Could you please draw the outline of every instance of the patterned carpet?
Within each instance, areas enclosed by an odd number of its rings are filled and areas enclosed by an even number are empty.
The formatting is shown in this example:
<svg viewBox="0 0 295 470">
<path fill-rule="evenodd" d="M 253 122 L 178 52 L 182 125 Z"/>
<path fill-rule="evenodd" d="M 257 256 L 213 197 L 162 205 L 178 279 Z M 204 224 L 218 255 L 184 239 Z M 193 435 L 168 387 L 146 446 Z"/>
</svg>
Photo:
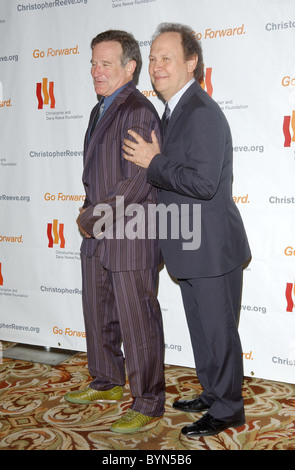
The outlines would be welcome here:
<svg viewBox="0 0 295 470">
<path fill-rule="evenodd" d="M 0 450 L 105 450 L 110 451 L 121 450 L 151 450 L 155 451 L 172 450 L 179 452 L 199 450 L 295 450 L 295 385 L 274 382 L 253 378 L 245 378 L 243 391 L 246 409 L 246 425 L 236 429 L 230 429 L 215 436 L 203 438 L 188 438 L 180 434 L 181 427 L 196 420 L 200 415 L 179 412 L 173 409 L 171 405 L 178 397 L 190 398 L 195 394 L 200 393 L 201 388 L 192 369 L 166 365 L 166 413 L 162 419 L 150 424 L 144 431 L 129 435 L 119 435 L 109 431 L 110 425 L 130 406 L 132 399 L 128 385 L 126 386 L 123 401 L 118 404 L 95 404 L 88 406 L 67 403 L 63 397 L 67 391 L 83 388 L 89 383 L 90 379 L 87 367 L 87 358 L 85 353 L 79 353 L 59 365 L 55 366 L 5 358 L 0 365 Z"/>
</svg>

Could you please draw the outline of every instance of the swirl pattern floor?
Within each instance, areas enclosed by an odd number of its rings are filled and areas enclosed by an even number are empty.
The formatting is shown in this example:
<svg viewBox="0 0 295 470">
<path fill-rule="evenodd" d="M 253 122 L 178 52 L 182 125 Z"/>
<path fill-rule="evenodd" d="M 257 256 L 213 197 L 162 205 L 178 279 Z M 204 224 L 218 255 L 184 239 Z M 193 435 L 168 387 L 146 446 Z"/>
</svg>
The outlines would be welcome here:
<svg viewBox="0 0 295 470">
<path fill-rule="evenodd" d="M 172 408 L 172 402 L 180 397 L 189 398 L 200 393 L 201 387 L 192 369 L 183 367 L 165 366 L 166 386 L 166 412 L 162 419 L 151 424 L 142 431 L 131 435 L 118 435 L 109 431 L 110 425 L 122 415 L 130 405 L 132 400 L 128 383 L 125 389 L 123 401 L 117 404 L 74 405 L 66 402 L 63 397 L 67 391 L 83 388 L 91 381 L 87 367 L 87 358 L 85 353 L 79 353 L 59 365 L 54 366 L 5 358 L 0 366 L 0 450 L 153 450 L 157 451 L 166 450 L 184 451 L 203 450 L 295 450 L 295 385 L 275 382 L 261 379 L 245 377 L 243 391 L 246 410 L 246 424 L 239 428 L 226 430 L 218 435 L 205 438 L 188 438 L 180 434 L 181 427 L 197 419 L 199 415 L 178 412 Z"/>
</svg>

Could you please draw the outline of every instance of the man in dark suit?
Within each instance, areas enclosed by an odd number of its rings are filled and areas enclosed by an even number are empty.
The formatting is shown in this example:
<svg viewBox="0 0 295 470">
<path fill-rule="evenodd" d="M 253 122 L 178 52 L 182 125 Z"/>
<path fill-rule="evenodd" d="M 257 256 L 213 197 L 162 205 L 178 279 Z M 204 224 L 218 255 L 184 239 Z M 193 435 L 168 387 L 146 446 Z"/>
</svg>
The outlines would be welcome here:
<svg viewBox="0 0 295 470">
<path fill-rule="evenodd" d="M 179 206 L 179 219 L 177 223 L 181 226 L 182 208 L 186 208 L 192 233 L 198 234 L 194 210 L 200 213 L 201 224 L 199 244 L 194 243 L 190 249 L 184 247 L 184 236 L 174 237 L 169 235 L 160 240 L 163 255 L 168 271 L 179 281 L 192 344 L 198 377 L 204 392 L 196 399 L 176 401 L 173 406 L 177 409 L 192 412 L 208 411 L 200 419 L 182 429 L 182 434 L 201 436 L 216 434 L 229 427 L 237 427 L 245 423 L 242 389 L 243 374 L 242 351 L 237 327 L 242 283 L 242 266 L 250 258 L 250 250 L 241 217 L 231 195 L 232 176 L 232 141 L 229 125 L 221 110 L 198 83 L 203 74 L 202 50 L 190 27 L 174 24 L 162 24 L 151 46 L 149 71 L 154 87 L 163 97 L 170 109 L 170 119 L 162 125 L 167 126 L 161 151 L 156 136 L 152 132 L 152 143 L 148 143 L 134 132 L 130 131 L 133 140 L 125 140 L 124 150 L 126 159 L 148 169 L 148 182 L 159 188 L 159 204 Z"/>
<path fill-rule="evenodd" d="M 66 398 L 69 402 L 86 404 L 97 401 L 121 400 L 125 381 L 125 365 L 121 345 L 122 340 L 130 388 L 134 399 L 131 407 L 123 417 L 111 426 L 111 430 L 122 433 L 135 432 L 154 419 L 162 416 L 164 412 L 164 344 L 161 312 L 156 294 L 158 269 L 161 259 L 158 239 L 148 239 L 145 218 L 149 206 L 157 202 L 157 189 L 148 183 L 146 171 L 126 161 L 123 156 L 122 145 L 128 129 L 133 129 L 145 139 L 149 139 L 153 128 L 161 139 L 161 124 L 154 106 L 134 87 L 142 64 L 138 42 L 129 34 L 122 31 L 112 30 L 100 34 L 92 40 L 91 72 L 96 93 L 102 97 L 92 111 L 85 138 L 83 183 L 85 187 L 86 200 L 77 220 L 80 230 L 84 237 L 81 248 L 83 292 L 83 305 L 86 333 L 88 364 L 93 380 L 86 390 L 67 393 Z"/>
</svg>

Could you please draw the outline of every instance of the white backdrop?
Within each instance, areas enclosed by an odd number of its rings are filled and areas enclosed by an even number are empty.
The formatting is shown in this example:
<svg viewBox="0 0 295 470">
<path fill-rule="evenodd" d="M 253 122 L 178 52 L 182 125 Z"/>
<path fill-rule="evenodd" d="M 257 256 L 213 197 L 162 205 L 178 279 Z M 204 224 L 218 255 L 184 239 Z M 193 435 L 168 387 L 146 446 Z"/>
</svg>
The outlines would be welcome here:
<svg viewBox="0 0 295 470">
<path fill-rule="evenodd" d="M 85 351 L 85 336 L 81 305 L 81 281 L 79 251 L 81 240 L 75 221 L 84 196 L 81 180 L 83 141 L 90 111 L 96 102 L 90 74 L 91 39 L 101 31 L 112 28 L 124 29 L 133 33 L 140 44 L 143 60 L 139 88 L 154 104 L 161 115 L 164 107 L 153 93 L 147 70 L 150 39 L 158 24 L 164 21 L 180 22 L 192 26 L 203 46 L 206 73 L 205 88 L 221 106 L 231 125 L 234 144 L 234 171 L 233 196 L 242 214 L 251 246 L 253 259 L 245 273 L 241 311 L 240 330 L 244 354 L 245 375 L 249 375 L 295 383 L 295 293 L 294 289 L 295 269 L 295 193 L 294 189 L 295 151 L 295 67 L 294 62 L 295 0 L 70 0 L 56 1 L 0 0 L 0 310 L 0 340 Z M 179 290 L 164 268 L 160 274 L 159 296 L 165 325 L 166 363 L 193 366 L 192 353 Z"/>
</svg>

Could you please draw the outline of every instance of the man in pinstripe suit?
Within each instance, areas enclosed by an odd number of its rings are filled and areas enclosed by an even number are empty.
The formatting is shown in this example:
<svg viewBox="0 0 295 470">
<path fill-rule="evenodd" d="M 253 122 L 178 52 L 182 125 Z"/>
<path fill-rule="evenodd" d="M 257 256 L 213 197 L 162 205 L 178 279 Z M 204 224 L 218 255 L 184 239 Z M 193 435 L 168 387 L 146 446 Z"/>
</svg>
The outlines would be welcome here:
<svg viewBox="0 0 295 470">
<path fill-rule="evenodd" d="M 92 49 L 91 72 L 96 93 L 101 97 L 100 102 L 93 108 L 85 138 L 83 183 L 85 187 L 86 199 L 77 221 L 83 240 L 81 248 L 83 291 L 83 306 L 87 343 L 88 364 L 93 380 L 86 390 L 68 393 L 65 398 L 71 402 L 84 404 L 99 401 L 113 401 L 122 399 L 125 380 L 125 363 L 133 399 L 132 406 L 123 417 L 111 426 L 112 431 L 124 433 L 137 431 L 154 419 L 162 416 L 164 412 L 164 345 L 161 313 L 156 294 L 158 269 L 161 259 L 158 239 L 149 239 L 145 219 L 149 205 L 156 203 L 157 190 L 147 182 L 146 170 L 127 162 L 123 157 L 122 146 L 128 130 L 133 129 L 148 140 L 153 129 L 161 140 L 160 122 L 154 107 L 136 88 L 134 83 L 138 77 L 141 65 L 141 57 L 139 47 L 133 36 L 122 31 L 111 30 L 100 34 L 94 38 L 91 45 Z M 133 226 L 134 209 L 140 206 L 142 216 Z M 121 348 L 121 340 L 124 348 L 125 361 Z"/>
</svg>

